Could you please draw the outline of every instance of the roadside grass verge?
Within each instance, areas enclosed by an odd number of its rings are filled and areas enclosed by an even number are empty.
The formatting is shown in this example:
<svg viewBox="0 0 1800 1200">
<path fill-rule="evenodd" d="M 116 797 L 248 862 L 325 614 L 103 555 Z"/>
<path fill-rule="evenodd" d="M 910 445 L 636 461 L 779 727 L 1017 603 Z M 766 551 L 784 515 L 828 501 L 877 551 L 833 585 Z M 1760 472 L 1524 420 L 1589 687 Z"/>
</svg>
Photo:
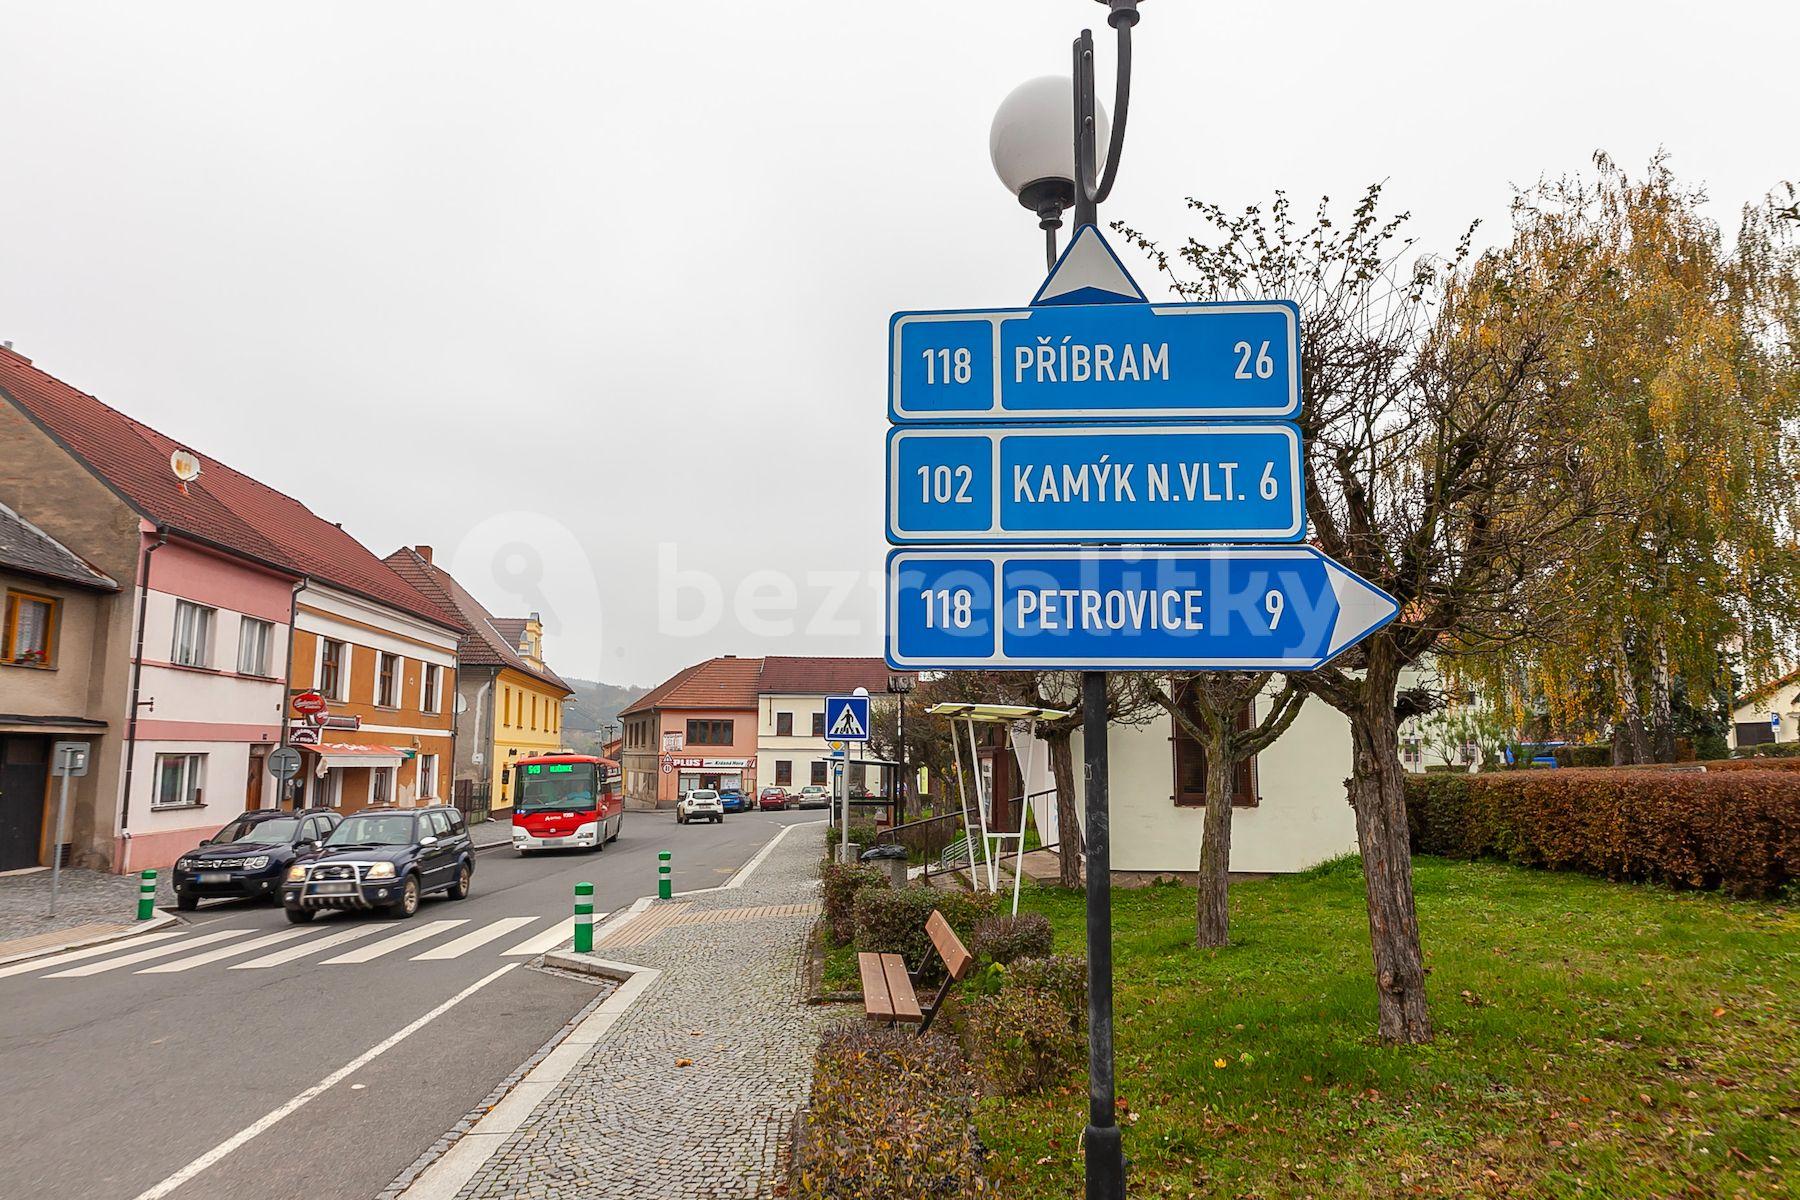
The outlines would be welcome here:
<svg viewBox="0 0 1800 1200">
<path fill-rule="evenodd" d="M 1233 885 L 1231 947 L 1201 951 L 1192 946 L 1194 892 L 1174 885 L 1114 892 L 1118 1096 L 1133 1195 L 1226 1197 L 1540 1196 L 1545 1197 L 1786 1197 L 1800 1176 L 1800 917 L 1791 902 L 1751 902 L 1498 865 L 1418 858 L 1415 875 L 1437 1040 L 1427 1047 L 1396 1049 L 1378 1045 L 1360 866 L 1349 859 L 1297 876 Z M 976 1118 L 999 1196 L 1078 1197 L 1086 1090 L 1085 1062 L 1062 1085 L 1034 1095 L 983 1099 Z M 1058 952 L 1085 952 L 1080 895 L 1031 887 L 1022 906 L 1052 920 Z"/>
</svg>

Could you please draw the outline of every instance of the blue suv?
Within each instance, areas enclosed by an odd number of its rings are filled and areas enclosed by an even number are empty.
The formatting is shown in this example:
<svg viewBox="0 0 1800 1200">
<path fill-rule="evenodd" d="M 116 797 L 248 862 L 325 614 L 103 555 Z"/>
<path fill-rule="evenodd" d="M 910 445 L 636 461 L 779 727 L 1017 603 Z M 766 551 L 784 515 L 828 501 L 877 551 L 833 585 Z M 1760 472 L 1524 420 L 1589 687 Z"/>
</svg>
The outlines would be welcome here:
<svg viewBox="0 0 1800 1200">
<path fill-rule="evenodd" d="M 470 892 L 475 859 L 472 842 L 461 814 L 452 807 L 436 806 L 414 810 L 369 809 L 344 818 L 317 853 L 295 863 L 286 874 L 281 897 L 290 922 L 307 923 L 322 909 L 383 910 L 398 919 L 414 916 L 424 895 L 440 891 L 453 900 L 464 899 Z"/>
</svg>

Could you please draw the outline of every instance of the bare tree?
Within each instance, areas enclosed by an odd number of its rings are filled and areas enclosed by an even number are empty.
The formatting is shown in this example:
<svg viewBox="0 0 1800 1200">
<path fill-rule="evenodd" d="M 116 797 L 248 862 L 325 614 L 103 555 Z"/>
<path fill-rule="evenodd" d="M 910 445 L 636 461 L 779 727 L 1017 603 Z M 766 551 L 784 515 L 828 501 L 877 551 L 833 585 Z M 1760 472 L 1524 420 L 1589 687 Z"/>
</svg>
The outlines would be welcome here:
<svg viewBox="0 0 1800 1200">
<path fill-rule="evenodd" d="M 1552 336 L 1570 316 L 1569 269 L 1518 244 L 1476 257 L 1466 233 L 1451 258 L 1401 263 L 1413 246 L 1401 233 L 1407 216 L 1381 217 L 1378 185 L 1365 192 L 1341 228 L 1324 200 L 1311 221 L 1296 221 L 1287 198 L 1229 213 L 1216 205 L 1190 200 L 1209 230 L 1209 241 L 1190 239 L 1173 255 L 1127 229 L 1189 299 L 1288 297 L 1302 308 L 1303 436 L 1307 446 L 1307 511 L 1316 545 L 1397 599 L 1401 616 L 1337 662 L 1296 681 L 1349 718 L 1353 770 L 1347 782 L 1362 856 L 1381 1038 L 1392 1043 L 1431 1039 L 1399 753 L 1397 700 L 1403 672 L 1423 657 L 1485 649 L 1542 626 L 1548 567 L 1563 561 L 1595 510 L 1574 469 L 1583 453 L 1578 430 L 1557 411 L 1558 391 L 1547 367 Z"/>
<path fill-rule="evenodd" d="M 1144 676 L 1144 686 L 1152 700 L 1168 713 L 1179 727 L 1202 746 L 1205 758 L 1205 792 L 1203 830 L 1197 881 L 1196 946 L 1215 947 L 1227 945 L 1229 929 L 1228 887 L 1235 774 L 1239 763 L 1268 747 L 1294 722 L 1307 696 L 1289 677 L 1276 694 L 1266 715 L 1246 728 L 1240 728 L 1240 716 L 1267 687 L 1272 677 L 1269 672 L 1219 672 L 1179 676 L 1172 683 L 1173 696 L 1152 676 Z"/>
</svg>

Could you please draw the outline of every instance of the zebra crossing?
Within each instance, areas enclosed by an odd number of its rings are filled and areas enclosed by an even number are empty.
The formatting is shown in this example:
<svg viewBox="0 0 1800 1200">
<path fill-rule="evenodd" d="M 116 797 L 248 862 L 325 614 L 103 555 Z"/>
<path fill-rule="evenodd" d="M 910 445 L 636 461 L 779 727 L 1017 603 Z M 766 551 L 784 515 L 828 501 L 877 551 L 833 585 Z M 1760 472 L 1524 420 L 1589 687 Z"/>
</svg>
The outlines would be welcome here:
<svg viewBox="0 0 1800 1200">
<path fill-rule="evenodd" d="M 295 963 L 328 967 L 361 965 L 398 956 L 417 962 L 442 962 L 484 952 L 502 959 L 534 957 L 564 945 L 573 938 L 570 917 L 510 916 L 482 922 L 457 917 L 396 925 L 381 922 L 333 923 L 274 931 L 245 928 L 158 931 L 121 941 L 0 966 L 0 977 L 29 976 L 45 981 L 87 978 L 115 972 L 142 975 L 177 975 L 213 966 L 231 970 L 264 970 Z M 532 927 L 539 927 L 521 940 L 513 940 Z"/>
</svg>

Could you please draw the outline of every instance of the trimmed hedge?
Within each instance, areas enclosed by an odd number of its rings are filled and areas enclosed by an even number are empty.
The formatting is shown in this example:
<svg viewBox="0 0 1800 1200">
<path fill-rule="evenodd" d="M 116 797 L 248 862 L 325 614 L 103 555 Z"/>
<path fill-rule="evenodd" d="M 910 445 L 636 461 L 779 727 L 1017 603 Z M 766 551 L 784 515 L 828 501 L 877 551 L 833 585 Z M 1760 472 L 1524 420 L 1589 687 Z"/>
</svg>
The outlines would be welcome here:
<svg viewBox="0 0 1800 1200">
<path fill-rule="evenodd" d="M 996 904 L 993 895 L 941 890 L 920 885 L 901 888 L 865 888 L 857 891 L 854 902 L 854 943 L 858 952 L 901 954 L 910 969 L 934 979 L 941 978 L 942 965 L 933 950 L 925 925 L 933 909 L 940 910 L 958 936 L 967 941 L 981 921 L 995 914 Z"/>
<path fill-rule="evenodd" d="M 1019 959 L 1048 957 L 1052 953 L 1054 939 L 1051 924 L 1044 915 L 1036 913 L 1024 913 L 1017 916 L 1005 915 L 989 918 L 976 925 L 967 947 L 983 962 L 1009 964 Z"/>
<path fill-rule="evenodd" d="M 872 868 L 859 865 L 828 863 L 821 868 L 823 915 L 834 943 L 841 946 L 847 944 L 854 935 L 854 902 L 857 892 L 863 888 L 888 886 L 888 876 Z"/>
<path fill-rule="evenodd" d="M 874 1028 L 860 1022 L 826 1032 L 817 1055 L 809 1101 L 794 1149 L 789 1194 L 802 1200 L 917 1200 L 922 1197 L 951 1198 L 991 1194 L 980 1170 L 981 1148 L 972 1125 L 973 1085 L 954 1040 L 935 1034 L 920 1038 L 903 1029 Z"/>
<path fill-rule="evenodd" d="M 1788 769 L 1709 769 L 1705 772 L 1658 769 L 1577 769 L 1456 776 L 1408 776 L 1406 796 L 1414 848 L 1419 852 L 1458 858 L 1497 856 L 1526 866 L 1586 872 L 1620 880 L 1650 880 L 1697 888 L 1720 888 L 1739 896 L 1772 896 L 1800 875 L 1800 774 Z"/>
</svg>

